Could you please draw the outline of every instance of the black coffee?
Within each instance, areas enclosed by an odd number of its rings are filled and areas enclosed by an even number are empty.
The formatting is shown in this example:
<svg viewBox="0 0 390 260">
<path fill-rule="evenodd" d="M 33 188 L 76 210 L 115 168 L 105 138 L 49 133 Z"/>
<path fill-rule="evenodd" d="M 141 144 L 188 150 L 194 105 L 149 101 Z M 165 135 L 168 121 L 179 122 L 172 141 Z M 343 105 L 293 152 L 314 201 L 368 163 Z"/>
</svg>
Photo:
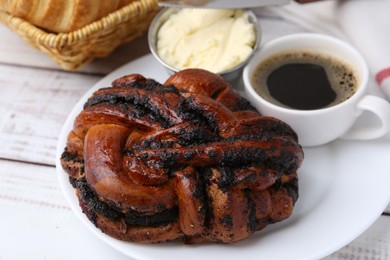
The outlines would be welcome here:
<svg viewBox="0 0 390 260">
<path fill-rule="evenodd" d="M 323 54 L 317 54 L 305 51 L 299 51 L 292 53 L 284 53 L 273 56 L 262 62 L 255 70 L 252 80 L 256 92 L 270 102 L 281 106 L 301 110 L 314 110 L 332 106 L 340 103 L 352 96 L 355 92 L 357 87 L 357 78 L 352 68 L 341 61 Z"/>
</svg>

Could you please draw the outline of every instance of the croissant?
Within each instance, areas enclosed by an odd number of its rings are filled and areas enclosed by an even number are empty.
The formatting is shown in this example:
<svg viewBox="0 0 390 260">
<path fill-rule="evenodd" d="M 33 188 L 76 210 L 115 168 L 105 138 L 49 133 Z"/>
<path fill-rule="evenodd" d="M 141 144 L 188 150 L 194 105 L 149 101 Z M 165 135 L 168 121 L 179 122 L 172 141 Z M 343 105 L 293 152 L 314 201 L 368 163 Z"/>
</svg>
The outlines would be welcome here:
<svg viewBox="0 0 390 260">
<path fill-rule="evenodd" d="M 275 118 L 262 116 L 224 80 L 218 75 L 200 69 L 187 69 L 172 75 L 163 85 L 136 73 L 114 80 L 111 87 L 98 90 L 85 103 L 83 111 L 75 118 L 73 130 L 68 135 L 67 145 L 61 157 L 62 166 L 69 175 L 71 183 L 76 190 L 81 208 L 93 224 L 105 233 L 118 239 L 144 243 L 153 243 L 174 240 L 183 240 L 189 244 L 206 242 L 231 243 L 241 240 L 272 223 L 284 220 L 290 216 L 298 196 L 297 171 L 304 157 L 295 132 L 285 123 Z"/>
<path fill-rule="evenodd" d="M 8 12 L 15 16 L 23 19 L 35 25 L 53 32 L 68 32 L 76 30 L 107 15 L 112 12 L 134 1 L 135 0 L 52 0 L 0 0 L 0 10 Z"/>
</svg>

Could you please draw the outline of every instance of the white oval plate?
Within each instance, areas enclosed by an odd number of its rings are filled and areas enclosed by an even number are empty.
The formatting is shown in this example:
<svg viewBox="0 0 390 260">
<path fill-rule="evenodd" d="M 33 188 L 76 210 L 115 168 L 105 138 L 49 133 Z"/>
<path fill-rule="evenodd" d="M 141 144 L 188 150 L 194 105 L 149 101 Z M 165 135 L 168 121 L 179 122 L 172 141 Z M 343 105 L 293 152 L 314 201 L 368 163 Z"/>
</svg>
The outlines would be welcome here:
<svg viewBox="0 0 390 260">
<path fill-rule="evenodd" d="M 147 245 L 119 241 L 104 234 L 93 225 L 81 211 L 73 188 L 69 183 L 67 174 L 63 171 L 59 159 L 65 146 L 67 136 L 72 127 L 74 119 L 79 113 L 88 97 L 99 88 L 109 86 L 113 80 L 126 74 L 139 73 L 149 78 L 153 78 L 162 83 L 167 79 L 167 74 L 151 55 L 147 55 L 129 63 L 108 75 L 91 88 L 80 100 L 69 115 L 61 132 L 57 149 L 57 172 L 61 188 L 68 202 L 75 213 L 90 230 L 106 243 L 128 256 L 137 259 L 147 260 L 158 259 L 184 259 L 188 260 L 197 259 L 222 259 L 226 260 L 235 259 L 318 259 L 326 256 L 346 245 L 366 230 L 380 215 L 390 201 L 390 162 L 390 135 L 375 141 L 353 142 L 340 140 L 324 146 L 304 149 L 305 155 L 305 160 L 299 171 L 300 196 L 291 217 L 283 222 L 271 225 L 247 239 L 232 245 L 209 244 L 189 246 L 179 242 L 161 244 Z"/>
</svg>

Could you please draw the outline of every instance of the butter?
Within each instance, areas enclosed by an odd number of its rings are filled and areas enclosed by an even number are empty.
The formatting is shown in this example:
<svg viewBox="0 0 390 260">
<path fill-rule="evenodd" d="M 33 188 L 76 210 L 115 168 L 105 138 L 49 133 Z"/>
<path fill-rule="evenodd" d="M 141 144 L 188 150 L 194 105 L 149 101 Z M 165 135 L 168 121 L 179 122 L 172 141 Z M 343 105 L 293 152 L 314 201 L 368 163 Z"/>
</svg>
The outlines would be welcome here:
<svg viewBox="0 0 390 260">
<path fill-rule="evenodd" d="M 176 69 L 197 68 L 205 69 L 215 73 L 218 73 L 234 67 L 244 61 L 252 53 L 256 40 L 256 35 L 254 26 L 249 20 L 248 13 L 243 10 L 200 9 L 182 9 L 171 16 L 160 28 L 157 35 L 157 51 L 159 55 L 167 64 Z"/>
</svg>

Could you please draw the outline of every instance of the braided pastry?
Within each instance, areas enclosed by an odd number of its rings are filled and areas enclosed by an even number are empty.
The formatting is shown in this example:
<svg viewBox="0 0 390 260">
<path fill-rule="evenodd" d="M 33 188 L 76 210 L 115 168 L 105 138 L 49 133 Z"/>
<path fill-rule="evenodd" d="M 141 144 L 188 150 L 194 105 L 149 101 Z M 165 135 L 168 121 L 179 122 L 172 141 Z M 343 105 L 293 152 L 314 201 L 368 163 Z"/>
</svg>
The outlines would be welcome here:
<svg viewBox="0 0 390 260">
<path fill-rule="evenodd" d="M 204 70 L 189 69 L 174 74 L 163 85 L 137 74 L 128 75 L 114 81 L 111 87 L 98 90 L 86 102 L 83 110 L 75 120 L 73 129 L 68 136 L 67 145 L 61 159 L 62 164 L 76 190 L 83 211 L 94 224 L 105 233 L 122 240 L 149 243 L 181 239 L 189 243 L 209 242 L 230 243 L 241 240 L 271 223 L 283 220 L 290 216 L 298 196 L 297 170 L 303 159 L 303 153 L 296 134 L 289 126 L 278 119 L 262 116 L 226 82 L 220 77 Z"/>
</svg>

